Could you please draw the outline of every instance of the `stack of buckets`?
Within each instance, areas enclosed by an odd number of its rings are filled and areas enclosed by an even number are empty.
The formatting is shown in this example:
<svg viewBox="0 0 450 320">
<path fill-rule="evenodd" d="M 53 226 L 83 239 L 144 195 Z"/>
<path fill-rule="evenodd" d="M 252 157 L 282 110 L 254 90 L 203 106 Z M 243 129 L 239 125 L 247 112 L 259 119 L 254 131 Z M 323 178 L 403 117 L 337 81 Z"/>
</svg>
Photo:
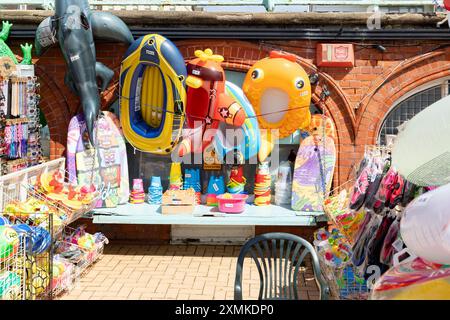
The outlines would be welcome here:
<svg viewBox="0 0 450 320">
<path fill-rule="evenodd" d="M 222 176 L 211 176 L 208 184 L 206 205 L 211 206 L 218 206 L 218 203 L 217 196 L 225 193 L 225 186 L 224 177 Z"/>
<path fill-rule="evenodd" d="M 243 174 L 243 166 L 241 165 L 236 165 L 238 166 L 233 166 L 231 170 L 229 181 L 227 184 L 227 189 L 229 193 L 234 194 L 240 194 L 244 193 L 244 191 L 246 183 L 246 179 Z"/>
<path fill-rule="evenodd" d="M 271 177 L 268 162 L 264 162 L 259 164 L 256 172 L 254 190 L 255 199 L 254 200 L 254 204 L 259 206 L 270 205 L 271 201 Z"/>
<path fill-rule="evenodd" d="M 169 190 L 181 190 L 183 185 L 182 177 L 181 164 L 182 163 L 177 163 L 173 162 L 171 165 L 169 181 Z"/>
<path fill-rule="evenodd" d="M 198 169 L 185 169 L 184 182 L 183 188 L 184 190 L 188 190 L 190 188 L 194 189 L 196 196 L 196 203 L 199 204 L 201 203 L 201 189 L 200 174 L 200 170 Z"/>
<path fill-rule="evenodd" d="M 275 184 L 275 205 L 291 205 L 292 185 L 292 178 L 291 167 L 289 162 L 285 162 L 280 165 L 278 171 L 278 175 L 277 180 Z"/>
<path fill-rule="evenodd" d="M 130 203 L 135 204 L 140 204 L 145 202 L 145 194 L 143 184 L 143 180 L 141 179 L 133 179 L 133 190 L 131 191 L 130 198 Z"/>
<path fill-rule="evenodd" d="M 148 189 L 148 203 L 151 204 L 161 204 L 162 202 L 163 188 L 162 189 L 161 178 L 158 176 L 152 176 L 150 185 Z"/>
</svg>

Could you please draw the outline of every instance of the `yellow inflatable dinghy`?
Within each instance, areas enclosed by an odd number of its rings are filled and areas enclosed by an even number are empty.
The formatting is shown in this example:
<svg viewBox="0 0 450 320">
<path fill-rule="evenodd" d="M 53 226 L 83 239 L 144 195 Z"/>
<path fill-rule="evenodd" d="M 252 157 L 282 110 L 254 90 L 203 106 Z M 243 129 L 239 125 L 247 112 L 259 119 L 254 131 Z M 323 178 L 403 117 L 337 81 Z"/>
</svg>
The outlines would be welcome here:
<svg viewBox="0 0 450 320">
<path fill-rule="evenodd" d="M 183 57 L 173 43 L 167 39 L 157 34 L 150 34 L 137 39 L 129 48 L 121 65 L 120 82 L 120 121 L 126 139 L 136 148 L 143 151 L 158 154 L 169 154 L 179 141 L 184 120 L 184 107 L 186 99 L 185 81 L 187 73 Z"/>
</svg>

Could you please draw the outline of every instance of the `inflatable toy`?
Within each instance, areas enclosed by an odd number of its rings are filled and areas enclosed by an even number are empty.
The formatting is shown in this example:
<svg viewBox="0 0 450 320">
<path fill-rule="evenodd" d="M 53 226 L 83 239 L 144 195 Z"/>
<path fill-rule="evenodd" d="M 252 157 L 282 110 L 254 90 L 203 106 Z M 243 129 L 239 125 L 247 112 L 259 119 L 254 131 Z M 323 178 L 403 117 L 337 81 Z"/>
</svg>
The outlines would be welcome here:
<svg viewBox="0 0 450 320">
<path fill-rule="evenodd" d="M 391 268 L 376 282 L 373 288 L 371 296 L 371 300 L 435 300 L 439 299 L 448 300 L 450 291 L 450 268 L 430 263 L 418 258 L 411 261 L 405 262 Z"/>
<path fill-rule="evenodd" d="M 448 120 L 450 117 L 450 95 L 433 104 L 416 115 L 404 125 L 404 129 L 400 131 L 394 143 L 392 150 L 392 161 L 393 165 L 398 171 L 407 180 L 419 186 L 438 186 L 450 183 L 450 145 L 445 137 L 450 136 L 450 127 Z"/>
<path fill-rule="evenodd" d="M 8 226 L 0 226 L 0 262 L 8 259 L 12 257 L 18 250 L 19 242 L 19 238 L 17 233 L 12 227 Z"/>
<path fill-rule="evenodd" d="M 178 142 L 184 121 L 183 111 L 186 100 L 185 82 L 186 78 L 186 69 L 183 57 L 173 43 L 167 39 L 157 34 L 150 34 L 136 40 L 129 48 L 122 63 L 120 77 L 120 119 L 125 138 L 135 147 L 141 150 L 157 154 L 168 154 Z"/>
<path fill-rule="evenodd" d="M 98 195 L 95 186 L 77 186 L 75 187 L 64 182 L 64 178 L 61 171 L 57 171 L 53 172 L 49 172 L 41 174 L 38 180 L 38 187 L 42 193 L 44 193 L 46 197 L 54 201 L 62 203 L 65 206 L 71 209 L 76 210 L 82 209 L 84 205 L 88 205 L 92 203 Z"/>
<path fill-rule="evenodd" d="M 234 151 L 239 153 L 239 159 L 246 160 L 256 157 L 258 152 L 260 143 L 260 133 L 257 119 L 253 108 L 241 89 L 236 85 L 226 80 L 226 94 L 231 97 L 241 106 L 242 106 L 246 115 L 246 118 L 242 126 L 238 129 L 223 122 L 219 123 L 219 129 L 214 138 L 214 146 L 219 159 L 223 160 L 229 152 Z"/>
<path fill-rule="evenodd" d="M 101 79 L 101 92 L 106 89 L 114 75 L 114 71 L 110 69 L 103 64 L 96 61 L 94 38 L 120 42 L 130 45 L 133 40 L 131 32 L 122 20 L 107 12 L 91 12 L 88 0 L 57 0 L 55 4 L 55 16 L 47 18 L 41 22 L 37 29 L 35 43 L 36 51 L 39 56 L 43 48 L 48 47 L 58 42 L 68 69 L 65 78 L 65 83 L 80 99 L 91 143 L 93 143 L 94 122 L 98 116 L 100 104 L 100 97 L 98 88 L 97 79 Z"/>
<path fill-rule="evenodd" d="M 7 57 L 12 60 L 13 64 L 18 64 L 16 57 L 9 47 L 5 42 L 8 38 L 11 28 L 13 24 L 6 21 L 2 21 L 2 29 L 0 33 L 0 57 Z M 31 57 L 32 46 L 28 44 L 20 46 L 23 54 L 23 58 L 20 64 L 23 65 L 32 65 L 32 55 Z"/>
<path fill-rule="evenodd" d="M 200 50 L 195 51 L 196 58 L 188 62 L 187 66 L 188 76 L 186 83 L 188 87 L 187 92 L 187 97 L 186 114 L 189 136 L 182 141 L 179 150 L 179 156 L 183 156 L 192 152 L 197 153 L 203 152 L 206 147 L 211 143 L 221 122 L 230 125 L 240 127 L 245 123 L 246 115 L 244 108 L 232 97 L 226 94 L 225 89 L 225 74 L 221 64 L 223 57 L 219 55 L 214 55 L 210 48 L 204 51 Z"/>
<path fill-rule="evenodd" d="M 281 139 L 287 137 L 298 129 L 304 129 L 309 126 L 311 118 L 310 110 L 309 110 L 311 99 L 311 86 L 308 76 L 305 71 L 296 61 L 296 57 L 293 55 L 276 51 L 272 51 L 269 57 L 258 61 L 251 67 L 246 76 L 243 85 L 243 91 L 253 107 L 256 113 L 260 129 L 262 130 L 262 145 L 259 154 L 260 161 L 264 161 L 273 148 L 274 138 L 270 135 L 270 130 L 276 129 L 279 133 L 278 138 Z"/>
<path fill-rule="evenodd" d="M 449 193 L 450 195 L 450 184 L 448 184 L 423 194 L 411 202 L 406 208 L 400 224 L 400 230 L 402 238 L 409 250 L 419 257 L 435 263 L 446 264 L 450 264 L 450 213 L 448 209 L 450 202 Z"/>
<path fill-rule="evenodd" d="M 0 274 L 0 300 L 13 300 L 17 299 L 20 295 L 21 291 L 21 286 L 22 280 L 20 276 L 16 273 L 9 271 L 5 271 Z"/>
</svg>

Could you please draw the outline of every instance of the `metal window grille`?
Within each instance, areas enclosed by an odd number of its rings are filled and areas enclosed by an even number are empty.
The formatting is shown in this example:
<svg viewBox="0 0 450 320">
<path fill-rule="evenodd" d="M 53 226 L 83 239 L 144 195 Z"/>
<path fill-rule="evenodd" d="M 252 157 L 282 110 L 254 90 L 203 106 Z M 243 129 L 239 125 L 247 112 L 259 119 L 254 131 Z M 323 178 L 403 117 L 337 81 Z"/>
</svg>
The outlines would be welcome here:
<svg viewBox="0 0 450 320">
<path fill-rule="evenodd" d="M 445 96 L 448 95 L 450 84 L 448 80 L 447 80 L 441 84 L 432 87 L 419 92 L 413 95 L 400 103 L 392 110 L 389 113 L 386 117 L 379 133 L 379 142 L 382 146 L 387 144 L 386 135 L 398 135 L 398 127 L 432 104 L 439 100 Z"/>
</svg>

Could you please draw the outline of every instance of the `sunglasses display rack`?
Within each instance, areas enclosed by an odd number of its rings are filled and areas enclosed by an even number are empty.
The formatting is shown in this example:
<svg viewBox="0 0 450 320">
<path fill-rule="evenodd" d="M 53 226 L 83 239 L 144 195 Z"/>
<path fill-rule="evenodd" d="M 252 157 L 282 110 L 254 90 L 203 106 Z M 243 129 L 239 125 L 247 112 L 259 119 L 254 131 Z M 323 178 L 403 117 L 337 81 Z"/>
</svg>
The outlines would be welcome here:
<svg viewBox="0 0 450 320">
<path fill-rule="evenodd" d="M 0 79 L 0 156 L 1 170 L 0 175 L 16 172 L 28 167 L 41 163 L 43 159 L 40 132 L 41 131 L 39 103 L 40 99 L 39 92 L 39 83 L 35 76 L 19 77 L 15 76 L 10 78 L 4 78 Z"/>
</svg>

